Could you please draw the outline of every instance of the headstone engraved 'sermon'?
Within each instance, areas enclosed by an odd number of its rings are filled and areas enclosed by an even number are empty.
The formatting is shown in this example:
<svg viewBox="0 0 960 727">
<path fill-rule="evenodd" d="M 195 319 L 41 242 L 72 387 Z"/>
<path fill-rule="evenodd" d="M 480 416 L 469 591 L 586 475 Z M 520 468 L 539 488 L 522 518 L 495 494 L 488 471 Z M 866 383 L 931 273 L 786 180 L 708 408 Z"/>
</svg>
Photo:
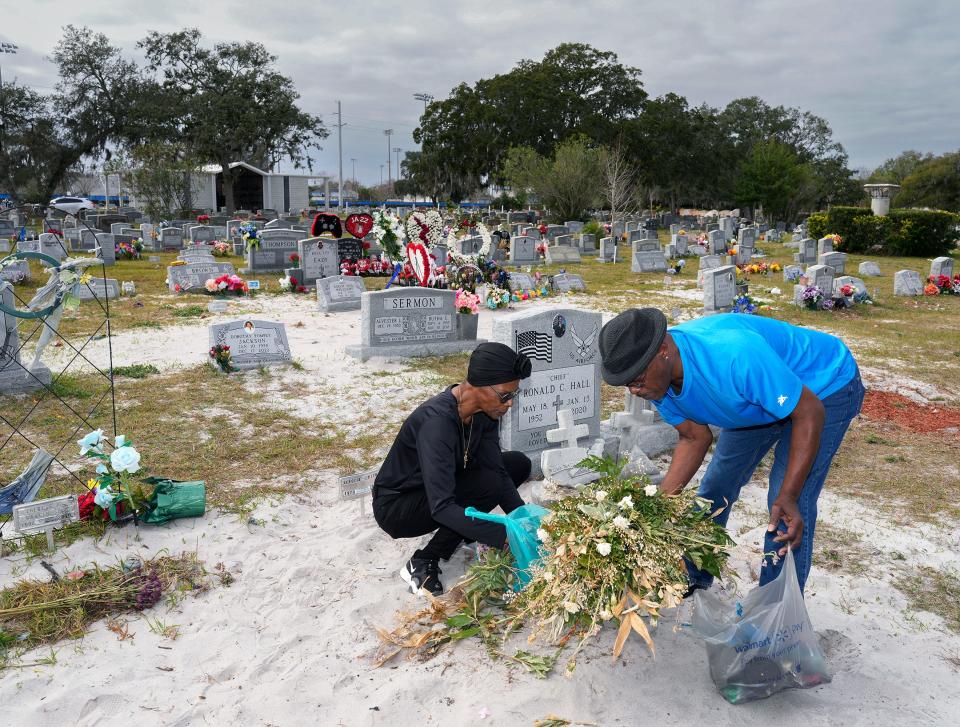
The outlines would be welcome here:
<svg viewBox="0 0 960 727">
<path fill-rule="evenodd" d="M 458 336 L 454 291 L 418 287 L 393 288 L 363 294 L 361 304 L 361 344 L 346 347 L 347 354 L 363 360 L 377 356 L 386 356 L 398 358 L 442 355 L 471 350 L 481 341 L 477 339 L 461 340 Z"/>
</svg>

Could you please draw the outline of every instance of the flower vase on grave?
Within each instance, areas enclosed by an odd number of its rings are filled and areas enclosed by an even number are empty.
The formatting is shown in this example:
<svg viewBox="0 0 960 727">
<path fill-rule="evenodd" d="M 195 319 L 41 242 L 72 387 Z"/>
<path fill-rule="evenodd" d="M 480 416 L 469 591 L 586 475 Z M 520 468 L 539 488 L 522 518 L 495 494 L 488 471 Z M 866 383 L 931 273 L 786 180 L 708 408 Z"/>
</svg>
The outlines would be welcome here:
<svg viewBox="0 0 960 727">
<path fill-rule="evenodd" d="M 460 340 L 476 340 L 477 338 L 479 315 L 472 313 L 457 313 L 457 319 L 456 323 L 457 327 L 457 338 Z"/>
</svg>

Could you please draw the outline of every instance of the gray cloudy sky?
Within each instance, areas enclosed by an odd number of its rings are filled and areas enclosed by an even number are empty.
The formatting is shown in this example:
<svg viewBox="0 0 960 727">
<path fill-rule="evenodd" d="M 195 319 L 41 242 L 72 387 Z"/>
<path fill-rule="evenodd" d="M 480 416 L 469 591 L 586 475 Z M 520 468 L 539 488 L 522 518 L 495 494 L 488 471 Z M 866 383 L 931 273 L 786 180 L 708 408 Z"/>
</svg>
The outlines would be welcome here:
<svg viewBox="0 0 960 727">
<path fill-rule="evenodd" d="M 60 36 L 60 27 L 69 23 L 101 32 L 134 56 L 136 42 L 152 29 L 163 32 L 198 26 L 211 42 L 252 39 L 263 43 L 278 59 L 279 69 L 294 79 L 305 110 L 321 115 L 334 133 L 336 99 L 342 100 L 344 177 L 351 177 L 354 157 L 357 177 L 365 183 L 378 183 L 387 152 L 386 128 L 394 128 L 393 145 L 409 151 L 422 104 L 411 95 L 423 91 L 442 98 L 453 86 L 510 70 L 521 58 L 537 59 L 560 42 L 578 41 L 616 52 L 623 63 L 641 68 L 646 91 L 653 97 L 673 90 L 691 102 L 722 106 L 736 97 L 757 95 L 772 105 L 795 106 L 826 118 L 856 167 L 872 167 L 908 148 L 939 153 L 960 148 L 960 3 L 956 0 L 713 0 L 666 2 L 599 0 L 593 2 L 476 0 L 472 2 L 288 1 L 280 3 L 246 0 L 83 0 L 69 3 L 50 0 L 1 0 L 0 40 L 17 42 L 20 54 L 0 56 L 4 78 L 49 91 L 55 82 L 54 68 L 47 58 Z M 337 174 L 337 136 L 332 132 L 321 151 L 314 152 L 315 168 Z"/>
</svg>

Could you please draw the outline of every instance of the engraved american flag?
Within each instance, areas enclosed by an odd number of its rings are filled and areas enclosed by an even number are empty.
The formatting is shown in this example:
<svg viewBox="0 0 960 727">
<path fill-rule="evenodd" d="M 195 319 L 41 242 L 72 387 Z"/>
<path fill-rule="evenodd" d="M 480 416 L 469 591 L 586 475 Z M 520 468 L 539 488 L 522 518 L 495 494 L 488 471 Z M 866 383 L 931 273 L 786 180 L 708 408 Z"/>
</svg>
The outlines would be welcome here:
<svg viewBox="0 0 960 727">
<path fill-rule="evenodd" d="M 552 339 L 550 335 L 546 333 L 539 333 L 536 331 L 528 331 L 516 334 L 517 340 L 517 351 L 531 359 L 535 359 L 540 360 L 546 363 L 552 363 Z"/>
</svg>

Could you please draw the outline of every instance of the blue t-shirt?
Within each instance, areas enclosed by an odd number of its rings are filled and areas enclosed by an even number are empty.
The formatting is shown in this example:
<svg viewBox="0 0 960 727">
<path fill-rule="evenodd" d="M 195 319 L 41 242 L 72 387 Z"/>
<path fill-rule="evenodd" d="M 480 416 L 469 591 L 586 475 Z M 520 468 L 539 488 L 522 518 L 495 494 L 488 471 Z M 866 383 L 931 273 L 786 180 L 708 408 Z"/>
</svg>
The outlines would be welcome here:
<svg viewBox="0 0 960 727">
<path fill-rule="evenodd" d="M 682 391 L 678 394 L 671 387 L 662 400 L 653 402 L 664 419 L 675 426 L 686 420 L 728 428 L 740 428 L 768 424 L 788 417 L 798 404 L 804 384 L 822 400 L 851 381 L 857 372 L 856 362 L 845 344 L 834 336 L 765 317 L 727 313 L 707 316 L 668 329 L 679 351 L 684 371 Z"/>
</svg>

